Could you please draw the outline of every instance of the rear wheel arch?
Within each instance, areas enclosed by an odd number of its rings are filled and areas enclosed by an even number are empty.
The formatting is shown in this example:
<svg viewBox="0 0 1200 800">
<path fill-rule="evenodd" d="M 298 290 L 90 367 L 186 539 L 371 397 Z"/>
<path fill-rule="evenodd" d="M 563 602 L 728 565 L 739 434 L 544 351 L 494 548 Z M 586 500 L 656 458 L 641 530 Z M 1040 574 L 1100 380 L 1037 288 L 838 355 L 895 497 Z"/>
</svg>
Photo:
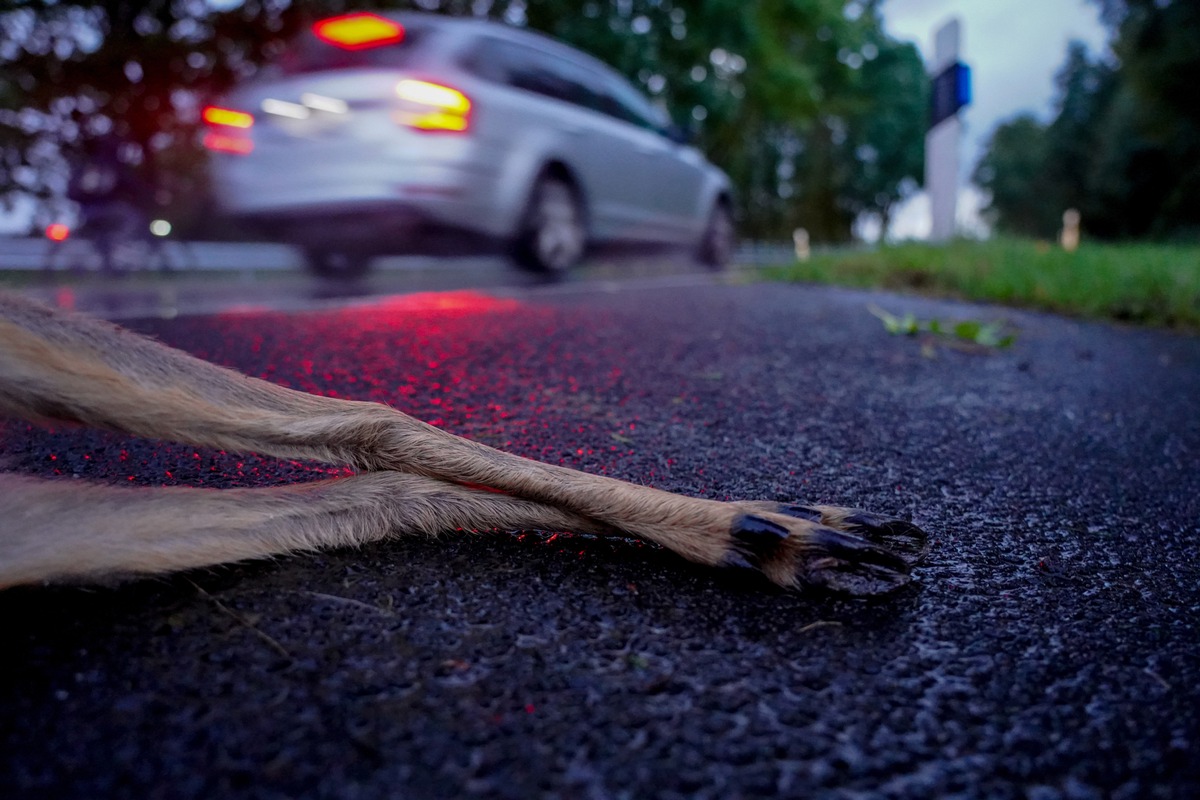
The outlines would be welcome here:
<svg viewBox="0 0 1200 800">
<path fill-rule="evenodd" d="M 549 160 L 539 169 L 528 185 L 512 241 L 512 255 L 519 266 L 532 271 L 559 276 L 581 259 L 587 246 L 589 238 L 586 201 L 578 180 L 562 161 Z"/>
<path fill-rule="evenodd" d="M 529 184 L 526 191 L 526 200 L 531 199 L 533 190 L 541 179 L 547 176 L 561 180 L 570 187 L 579 206 L 586 228 L 588 221 L 588 205 L 583 187 L 576 173 L 562 160 L 555 158 L 546 161 L 539 170 L 535 173 L 534 178 Z"/>
<path fill-rule="evenodd" d="M 696 253 L 698 260 L 707 267 L 718 270 L 726 268 L 732 260 L 737 241 L 736 226 L 732 198 L 727 190 L 721 190 L 714 198 L 708 206 L 709 211 Z"/>
</svg>

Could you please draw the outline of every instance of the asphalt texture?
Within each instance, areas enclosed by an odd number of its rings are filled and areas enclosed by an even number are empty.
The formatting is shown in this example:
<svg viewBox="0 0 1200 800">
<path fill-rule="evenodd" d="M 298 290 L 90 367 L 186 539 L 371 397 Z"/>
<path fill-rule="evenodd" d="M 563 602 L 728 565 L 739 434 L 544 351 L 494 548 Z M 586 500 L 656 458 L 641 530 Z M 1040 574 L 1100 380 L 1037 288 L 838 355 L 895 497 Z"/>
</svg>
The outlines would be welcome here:
<svg viewBox="0 0 1200 800">
<path fill-rule="evenodd" d="M 304 390 L 385 401 L 438 425 L 524 455 L 698 496 L 832 502 L 908 516 L 932 534 L 932 550 L 911 588 L 874 602 L 785 592 L 746 576 L 700 568 L 648 544 L 549 532 L 416 539 L 212 569 L 103 588 L 31 587 L 0 593 L 0 793 L 6 797 L 661 798 L 1197 798 L 1200 787 L 1200 338 L 957 303 L 813 287 L 679 283 L 415 296 L 340 310 L 286 314 L 243 313 L 135 323 L 131 326 L 214 361 Z M 151 485 L 258 486 L 325 476 L 339 468 L 208 451 L 81 430 L 51 432 L 13 421 L 0 428 L 0 460 L 14 472 Z M 887 334 L 867 306 L 933 319 L 1008 319 L 1018 333 L 1012 348 L 986 352 Z"/>
</svg>

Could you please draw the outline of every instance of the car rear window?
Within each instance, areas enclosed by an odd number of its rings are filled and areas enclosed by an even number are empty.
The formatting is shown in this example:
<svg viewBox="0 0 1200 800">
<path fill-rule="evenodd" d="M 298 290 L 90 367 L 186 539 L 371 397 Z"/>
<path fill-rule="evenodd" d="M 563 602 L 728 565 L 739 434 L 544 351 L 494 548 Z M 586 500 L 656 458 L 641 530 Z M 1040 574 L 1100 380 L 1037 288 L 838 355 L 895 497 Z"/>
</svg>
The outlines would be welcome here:
<svg viewBox="0 0 1200 800">
<path fill-rule="evenodd" d="M 399 42 L 358 49 L 346 49 L 322 40 L 310 29 L 292 41 L 274 66 L 285 75 L 292 75 L 333 70 L 376 67 L 399 68 L 409 67 L 433 32 L 431 27 L 417 23 L 405 23 L 404 36 Z"/>
</svg>

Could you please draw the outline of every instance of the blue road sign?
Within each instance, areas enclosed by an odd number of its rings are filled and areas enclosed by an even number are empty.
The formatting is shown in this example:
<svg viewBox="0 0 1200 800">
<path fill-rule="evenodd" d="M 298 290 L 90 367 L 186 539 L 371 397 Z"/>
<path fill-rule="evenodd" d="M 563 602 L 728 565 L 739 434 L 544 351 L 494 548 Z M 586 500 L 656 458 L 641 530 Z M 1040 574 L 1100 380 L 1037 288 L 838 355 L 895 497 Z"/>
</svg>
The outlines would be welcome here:
<svg viewBox="0 0 1200 800">
<path fill-rule="evenodd" d="M 954 62 L 933 78 L 932 87 L 930 128 L 936 127 L 941 122 L 952 117 L 963 107 L 971 103 L 971 81 L 970 68 L 962 62 Z"/>
</svg>

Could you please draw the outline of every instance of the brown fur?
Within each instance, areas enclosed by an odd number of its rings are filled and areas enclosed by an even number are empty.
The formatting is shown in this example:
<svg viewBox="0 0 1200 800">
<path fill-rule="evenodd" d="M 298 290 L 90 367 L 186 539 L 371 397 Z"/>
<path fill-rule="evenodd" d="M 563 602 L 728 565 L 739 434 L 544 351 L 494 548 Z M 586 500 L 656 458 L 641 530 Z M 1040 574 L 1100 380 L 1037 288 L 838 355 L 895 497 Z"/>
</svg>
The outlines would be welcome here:
<svg viewBox="0 0 1200 800">
<path fill-rule="evenodd" d="M 230 450 L 347 464 L 360 472 L 352 477 L 278 488 L 227 490 L 113 487 L 0 475 L 0 588 L 52 580 L 79 581 L 115 574 L 150 574 L 326 547 L 363 543 L 399 534 L 433 535 L 455 530 L 563 530 L 629 533 L 660 544 L 701 564 L 758 569 L 781 586 L 818 585 L 862 595 L 888 591 L 908 581 L 908 568 L 923 550 L 924 534 L 906 523 L 848 509 L 759 503 L 725 503 L 686 497 L 525 459 L 458 437 L 379 404 L 320 397 L 288 389 L 224 369 L 102 321 L 49 309 L 18 297 L 0 294 L 0 412 L 38 421 L 68 421 L 130 434 Z"/>
</svg>

